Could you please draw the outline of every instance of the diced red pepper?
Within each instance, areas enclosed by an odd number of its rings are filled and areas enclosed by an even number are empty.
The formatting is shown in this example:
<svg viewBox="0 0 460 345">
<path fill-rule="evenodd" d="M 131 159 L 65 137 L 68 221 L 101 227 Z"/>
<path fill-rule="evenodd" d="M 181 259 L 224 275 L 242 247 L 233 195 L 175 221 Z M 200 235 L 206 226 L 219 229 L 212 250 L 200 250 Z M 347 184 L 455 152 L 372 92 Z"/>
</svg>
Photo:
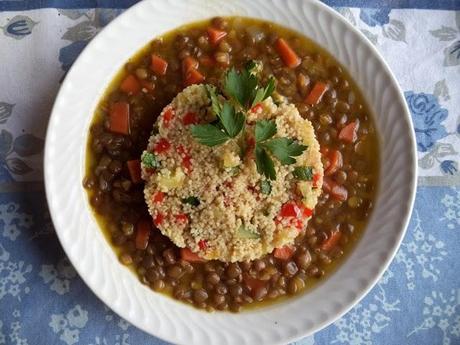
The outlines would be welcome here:
<svg viewBox="0 0 460 345">
<path fill-rule="evenodd" d="M 183 214 L 179 214 L 175 215 L 175 218 L 177 222 L 182 223 L 186 223 L 190 220 L 189 219 L 187 215 L 182 213 Z"/>
<path fill-rule="evenodd" d="M 171 120 L 172 120 L 175 115 L 175 112 L 173 108 L 172 107 L 168 107 L 164 112 L 162 116 L 163 122 L 164 127 L 169 127 L 169 124 Z"/>
<path fill-rule="evenodd" d="M 207 30 L 208 35 L 210 43 L 213 45 L 217 45 L 221 40 L 227 36 L 227 32 L 225 31 L 219 30 L 215 28 L 211 27 L 210 26 Z"/>
<path fill-rule="evenodd" d="M 151 67 L 152 71 L 158 75 L 165 75 L 167 71 L 168 64 L 166 60 L 155 54 L 152 54 L 151 59 Z"/>
<path fill-rule="evenodd" d="M 198 243 L 198 245 L 200 249 L 200 250 L 205 251 L 207 248 L 208 244 L 206 240 L 200 240 Z"/>
<path fill-rule="evenodd" d="M 128 75 L 122 82 L 120 86 L 120 89 L 124 92 L 128 94 L 136 94 L 141 90 L 141 86 L 138 80 L 137 79 L 134 75 Z"/>
<path fill-rule="evenodd" d="M 286 66 L 290 68 L 295 68 L 300 65 L 301 61 L 301 60 L 297 54 L 283 38 L 278 38 L 276 42 L 275 43 L 275 48 L 277 52 L 280 56 Z"/>
<path fill-rule="evenodd" d="M 158 213 L 154 218 L 153 221 L 155 225 L 156 227 L 157 225 L 157 227 L 161 225 L 165 218 L 165 217 L 162 213 Z"/>
<path fill-rule="evenodd" d="M 160 138 L 158 142 L 154 145 L 154 151 L 159 154 L 162 153 L 163 153 L 170 149 L 171 145 L 168 140 L 164 138 Z"/>
<path fill-rule="evenodd" d="M 126 102 L 116 102 L 111 105 L 110 109 L 109 118 L 109 127 L 110 131 L 116 133 L 126 135 L 130 134 L 130 128 L 129 124 L 130 112 L 129 104 Z"/>
<path fill-rule="evenodd" d="M 182 62 L 182 72 L 185 76 L 191 69 L 198 69 L 199 65 L 199 62 L 194 58 L 190 56 L 187 56 Z"/>
<path fill-rule="evenodd" d="M 151 230 L 151 226 L 150 221 L 143 219 L 138 222 L 136 226 L 136 230 L 135 245 L 137 249 L 141 250 L 145 250 L 147 247 L 150 235 Z"/>
<path fill-rule="evenodd" d="M 281 207 L 280 214 L 280 216 L 285 218 L 290 217 L 295 217 L 297 218 L 300 214 L 301 213 L 299 208 L 297 204 L 294 202 L 291 201 L 286 203 Z"/>
<path fill-rule="evenodd" d="M 165 197 L 165 193 L 164 193 L 160 191 L 159 191 L 155 193 L 153 198 L 153 202 L 156 203 L 162 203 Z"/>
<path fill-rule="evenodd" d="M 338 245 L 342 234 L 340 231 L 341 230 L 336 229 L 326 241 L 322 243 L 321 248 L 321 249 L 325 251 L 329 251 Z"/>
<path fill-rule="evenodd" d="M 344 127 L 341 130 L 338 137 L 339 139 L 348 143 L 354 143 L 357 139 L 358 138 L 357 133 L 359 126 L 359 121 L 357 120 L 348 124 Z"/>
<path fill-rule="evenodd" d="M 178 145 L 176 150 L 177 150 L 178 153 L 183 157 L 185 155 L 189 154 L 189 151 L 185 149 L 186 148 L 182 145 Z"/>
<path fill-rule="evenodd" d="M 141 182 L 142 181 L 141 174 L 141 168 L 140 161 L 138 160 L 129 160 L 131 161 L 127 161 L 127 165 L 132 182 L 136 184 Z"/>
<path fill-rule="evenodd" d="M 198 124 L 199 122 L 199 120 L 197 114 L 193 112 L 187 112 L 184 116 L 182 120 L 182 123 L 187 126 L 188 125 L 194 124 Z"/>
<path fill-rule="evenodd" d="M 191 69 L 186 73 L 184 81 L 185 85 L 186 86 L 190 86 L 190 85 L 202 83 L 205 79 L 205 77 L 196 69 Z"/>
<path fill-rule="evenodd" d="M 198 256 L 199 255 L 193 252 L 188 248 L 181 248 L 180 251 L 181 258 L 186 261 L 191 262 L 198 263 L 202 262 L 206 262 L 206 260 Z"/>
<path fill-rule="evenodd" d="M 308 217 L 312 216 L 313 212 L 313 210 L 308 208 L 302 204 L 300 208 L 301 208 L 301 213 L 304 218 L 308 218 Z"/>
<path fill-rule="evenodd" d="M 185 170 L 187 174 L 191 172 L 192 170 L 191 156 L 187 155 L 182 158 L 182 166 Z"/>
<path fill-rule="evenodd" d="M 343 165 L 343 157 L 340 151 L 336 150 L 331 150 L 327 156 L 329 164 L 323 173 L 327 176 L 331 175 L 338 171 Z"/>
<path fill-rule="evenodd" d="M 294 249 L 290 246 L 288 245 L 286 245 L 280 248 L 275 248 L 273 252 L 274 257 L 275 257 L 282 260 L 288 260 L 292 257 L 294 253 Z"/>
<path fill-rule="evenodd" d="M 317 81 L 319 82 L 316 82 L 313 88 L 310 92 L 305 101 L 307 104 L 314 105 L 318 104 L 327 90 L 328 89 L 327 84 Z"/>
<path fill-rule="evenodd" d="M 257 113 L 262 111 L 263 110 L 263 106 L 259 103 L 257 103 L 257 104 L 253 106 L 250 110 L 252 113 Z"/>
<path fill-rule="evenodd" d="M 318 183 L 320 179 L 321 176 L 320 173 L 317 173 L 313 175 L 313 187 L 316 188 L 318 187 Z"/>
</svg>

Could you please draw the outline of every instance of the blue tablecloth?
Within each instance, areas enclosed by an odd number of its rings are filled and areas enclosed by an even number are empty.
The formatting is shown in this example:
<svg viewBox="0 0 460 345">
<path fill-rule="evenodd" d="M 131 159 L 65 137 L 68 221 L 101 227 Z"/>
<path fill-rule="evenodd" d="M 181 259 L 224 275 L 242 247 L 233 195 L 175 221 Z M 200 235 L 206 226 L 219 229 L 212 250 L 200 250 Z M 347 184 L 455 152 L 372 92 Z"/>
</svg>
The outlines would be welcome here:
<svg viewBox="0 0 460 345">
<path fill-rule="evenodd" d="M 39 0 L 0 1 L 0 344 L 44 345 L 57 344 L 164 344 L 160 340 L 145 334 L 117 316 L 104 306 L 84 284 L 66 258 L 57 240 L 47 208 L 42 179 L 43 140 L 51 106 L 63 77 L 84 46 L 101 28 L 135 1 L 109 0 Z M 400 82 L 411 110 L 418 143 L 419 183 L 415 207 L 406 237 L 394 261 L 382 279 L 363 301 L 337 322 L 313 336 L 300 340 L 296 344 L 428 344 L 460 344 L 460 154 L 460 2 L 456 0 L 385 0 L 327 0 L 328 4 L 334 7 L 369 38 L 384 55 Z"/>
</svg>

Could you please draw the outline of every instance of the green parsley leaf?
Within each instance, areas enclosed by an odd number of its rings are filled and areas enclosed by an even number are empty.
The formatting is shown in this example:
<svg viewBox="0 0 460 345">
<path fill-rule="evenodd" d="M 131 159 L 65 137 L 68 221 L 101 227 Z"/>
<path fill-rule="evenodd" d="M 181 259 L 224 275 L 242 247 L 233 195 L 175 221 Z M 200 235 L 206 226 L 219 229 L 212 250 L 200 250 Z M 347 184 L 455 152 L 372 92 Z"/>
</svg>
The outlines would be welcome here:
<svg viewBox="0 0 460 345">
<path fill-rule="evenodd" d="M 287 165 L 295 163 L 296 159 L 292 158 L 301 155 L 303 151 L 307 149 L 307 146 L 299 144 L 292 139 L 282 137 L 284 138 L 274 138 L 267 141 L 261 144 L 265 148 L 269 150 L 283 165 Z"/>
<path fill-rule="evenodd" d="M 143 152 L 141 159 L 142 163 L 148 168 L 158 168 L 161 166 L 156 158 L 155 154 L 148 152 Z"/>
<path fill-rule="evenodd" d="M 200 201 L 197 197 L 191 196 L 189 197 L 181 199 L 182 203 L 188 204 L 195 207 L 200 205 Z"/>
<path fill-rule="evenodd" d="M 296 167 L 293 172 L 294 177 L 300 180 L 304 180 L 311 181 L 313 178 L 313 167 L 309 166 L 299 166 L 301 167 Z"/>
<path fill-rule="evenodd" d="M 207 92 L 209 97 L 211 100 L 211 106 L 212 110 L 216 116 L 222 111 L 222 105 L 217 95 L 216 89 L 214 86 L 207 84 L 206 87 Z"/>
<path fill-rule="evenodd" d="M 263 148 L 258 145 L 256 145 L 255 151 L 257 171 L 262 175 L 271 180 L 275 180 L 276 178 L 276 174 L 273 161 L 264 148 Z"/>
<path fill-rule="evenodd" d="M 247 108 L 249 104 L 254 97 L 257 90 L 258 80 L 256 76 L 252 74 L 246 69 L 239 72 L 233 67 L 226 75 L 224 82 L 224 89 L 226 93 L 237 101 L 243 108 Z"/>
<path fill-rule="evenodd" d="M 254 106 L 267 98 L 271 96 L 271 95 L 275 89 L 275 80 L 272 76 L 265 88 L 258 88 L 251 106 Z"/>
<path fill-rule="evenodd" d="M 266 140 L 270 138 L 274 135 L 276 134 L 277 128 L 275 121 L 271 120 L 260 120 L 256 122 L 255 129 L 255 138 L 256 142 L 261 142 Z"/>
<path fill-rule="evenodd" d="M 210 124 L 201 124 L 199 125 L 192 125 L 191 130 L 192 136 L 201 144 L 212 147 L 213 146 L 220 145 L 224 143 L 231 138 L 229 136 L 218 128 Z"/>
<path fill-rule="evenodd" d="M 261 180 L 260 182 L 260 186 L 261 192 L 262 194 L 269 195 L 271 193 L 272 189 L 272 188 L 271 184 L 269 180 Z"/>
<path fill-rule="evenodd" d="M 258 233 L 254 232 L 247 228 L 243 225 L 241 225 L 238 230 L 238 235 L 240 238 L 251 239 L 259 239 L 260 237 L 260 235 Z"/>
<path fill-rule="evenodd" d="M 240 133 L 244 126 L 245 122 L 245 115 L 241 112 L 235 112 L 235 108 L 228 102 L 225 102 L 221 112 L 217 114 L 221 122 L 223 127 L 228 135 L 232 138 L 236 137 Z"/>
</svg>

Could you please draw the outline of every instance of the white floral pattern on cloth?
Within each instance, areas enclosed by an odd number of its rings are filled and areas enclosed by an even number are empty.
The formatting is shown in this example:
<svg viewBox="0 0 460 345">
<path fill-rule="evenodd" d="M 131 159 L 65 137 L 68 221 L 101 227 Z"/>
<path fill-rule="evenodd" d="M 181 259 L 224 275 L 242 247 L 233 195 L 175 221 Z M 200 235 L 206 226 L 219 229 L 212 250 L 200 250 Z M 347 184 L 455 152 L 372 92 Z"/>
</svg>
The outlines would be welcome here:
<svg viewBox="0 0 460 345">
<path fill-rule="evenodd" d="M 460 230 L 460 188 L 450 188 L 441 200 L 441 203 L 445 208 L 442 219 L 447 225 L 447 229 L 452 229 Z"/>
<path fill-rule="evenodd" d="M 69 292 L 70 288 L 70 281 L 75 278 L 77 274 L 75 270 L 66 257 L 61 259 L 56 266 L 52 265 L 42 265 L 41 270 L 39 274 L 43 279 L 46 284 L 50 284 L 50 289 L 56 292 L 60 295 L 62 295 Z"/>
<path fill-rule="evenodd" d="M 460 343 L 460 289 L 453 289 L 445 294 L 443 292 L 433 291 L 430 296 L 426 296 L 424 299 L 423 312 L 423 321 L 408 334 L 408 337 L 420 332 L 436 328 L 442 331 L 442 345 L 456 344 Z"/>
<path fill-rule="evenodd" d="M 54 333 L 59 334 L 59 338 L 68 345 L 72 345 L 78 343 L 79 339 L 80 329 L 84 328 L 88 320 L 88 312 L 82 309 L 80 305 L 76 305 L 75 307 L 71 309 L 65 314 L 51 314 L 51 321 L 49 325 L 52 329 Z"/>
<path fill-rule="evenodd" d="M 30 293 L 30 288 L 27 283 L 27 275 L 32 272 L 32 265 L 30 264 L 26 265 L 24 261 L 14 262 L 11 257 L 10 253 L 6 251 L 6 250 L 0 242 L 0 302 L 5 296 L 9 295 L 21 301 L 22 295 Z"/>
<path fill-rule="evenodd" d="M 410 230 L 410 234 L 407 235 L 406 241 L 403 242 L 395 258 L 395 263 L 402 263 L 405 267 L 405 273 L 407 281 L 407 287 L 410 291 L 415 289 L 415 276 L 416 272 L 420 271 L 421 277 L 425 279 L 430 278 L 435 282 L 439 279 L 440 271 L 439 264 L 444 258 L 448 254 L 445 248 L 445 243 L 435 238 L 433 234 L 426 232 L 422 227 L 422 223 L 419 215 L 419 211 L 416 208 L 413 213 L 413 217 L 415 220 L 415 228 Z"/>
<path fill-rule="evenodd" d="M 31 227 L 33 223 L 33 219 L 30 215 L 20 211 L 19 204 L 12 202 L 7 203 L 0 203 L 0 230 L 2 230 L 2 235 L 14 242 L 21 233 L 21 231 L 27 229 Z"/>
<path fill-rule="evenodd" d="M 377 290 L 370 299 L 368 303 L 362 303 L 355 307 L 347 314 L 333 324 L 339 329 L 335 339 L 331 343 L 362 345 L 373 345 L 373 336 L 382 332 L 382 330 L 389 326 L 392 320 L 392 314 L 396 312 L 400 311 L 400 299 L 389 301 L 384 286 L 388 281 L 389 277 L 393 274 L 388 270 L 386 274 L 373 290 Z"/>
</svg>

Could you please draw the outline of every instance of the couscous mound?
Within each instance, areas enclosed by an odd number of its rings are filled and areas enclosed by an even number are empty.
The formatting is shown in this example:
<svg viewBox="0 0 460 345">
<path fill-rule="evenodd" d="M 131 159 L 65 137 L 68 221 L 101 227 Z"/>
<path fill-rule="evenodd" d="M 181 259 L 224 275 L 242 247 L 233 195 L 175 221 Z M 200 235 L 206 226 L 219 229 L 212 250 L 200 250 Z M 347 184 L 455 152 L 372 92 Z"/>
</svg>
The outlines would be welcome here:
<svg viewBox="0 0 460 345">
<path fill-rule="evenodd" d="M 186 247 L 203 259 L 214 259 L 231 262 L 255 259 L 286 245 L 292 244 L 296 236 L 305 229 L 321 192 L 323 170 L 319 148 L 312 125 L 308 120 L 302 118 L 294 105 L 285 103 L 275 104 L 270 96 L 247 113 L 243 146 L 239 140 L 231 140 L 219 146 L 210 147 L 201 144 L 192 136 L 190 128 L 195 124 L 212 122 L 215 118 L 212 112 L 211 100 L 204 85 L 191 85 L 178 94 L 159 116 L 142 160 L 142 176 L 146 183 L 144 192 L 149 211 L 157 228 L 180 248 Z M 275 137 L 289 137 L 308 147 L 296 159 L 295 164 L 283 165 L 275 159 L 276 180 L 270 181 L 258 173 L 254 157 L 254 122 L 263 119 L 275 121 L 277 129 Z M 298 177 L 295 168 L 302 168 L 305 176 Z"/>
</svg>

